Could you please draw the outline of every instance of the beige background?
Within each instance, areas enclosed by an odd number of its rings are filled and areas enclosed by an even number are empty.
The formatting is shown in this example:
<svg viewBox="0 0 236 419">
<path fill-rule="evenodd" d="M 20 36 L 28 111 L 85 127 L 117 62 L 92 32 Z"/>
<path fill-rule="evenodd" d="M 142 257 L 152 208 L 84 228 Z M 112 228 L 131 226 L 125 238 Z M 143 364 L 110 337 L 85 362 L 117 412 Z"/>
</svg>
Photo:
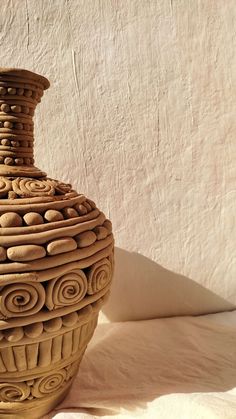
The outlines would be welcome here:
<svg viewBox="0 0 236 419">
<path fill-rule="evenodd" d="M 236 4 L 233 0 L 27 0 L 4 1 L 0 2 L 0 65 L 22 67 L 36 71 L 50 78 L 51 86 L 38 109 L 36 120 L 36 149 L 37 165 L 46 170 L 50 176 L 72 182 L 79 191 L 90 195 L 113 220 L 117 246 L 130 251 L 138 252 L 171 271 L 187 276 L 228 301 L 213 304 L 210 311 L 232 307 L 229 302 L 236 304 L 235 212 L 236 206 L 235 158 L 236 154 L 235 91 L 236 73 Z M 126 264 L 131 273 L 122 266 L 122 252 L 118 252 L 118 270 L 117 277 L 139 279 L 139 284 L 148 278 L 150 270 L 154 279 L 156 274 L 154 267 L 139 272 L 137 263 L 129 265 L 126 254 Z M 173 281 L 171 290 L 167 287 L 167 293 L 178 294 L 187 306 L 185 290 Z M 140 290 L 138 300 L 143 298 Z"/>
</svg>

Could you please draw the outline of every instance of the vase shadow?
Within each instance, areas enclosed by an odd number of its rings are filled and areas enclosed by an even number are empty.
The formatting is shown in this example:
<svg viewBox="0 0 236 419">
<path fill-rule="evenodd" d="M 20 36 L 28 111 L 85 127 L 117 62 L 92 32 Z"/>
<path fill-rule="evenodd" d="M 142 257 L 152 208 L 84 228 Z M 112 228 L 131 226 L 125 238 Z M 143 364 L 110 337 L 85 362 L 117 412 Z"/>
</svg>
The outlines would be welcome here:
<svg viewBox="0 0 236 419">
<path fill-rule="evenodd" d="M 236 311 L 229 313 L 223 313 L 196 317 L 186 316 L 129 322 L 104 323 L 99 325 L 82 361 L 79 373 L 76 377 L 70 393 L 66 399 L 56 410 L 63 413 L 76 412 L 83 412 L 95 416 L 111 416 L 117 413 L 122 409 L 132 412 L 149 408 L 153 401 L 158 412 L 162 409 L 163 403 L 169 404 L 176 397 L 175 402 L 180 406 L 191 401 L 191 393 L 198 394 L 197 398 L 201 398 L 200 405 L 205 403 L 205 395 L 212 398 L 223 397 L 223 393 L 236 388 L 236 367 L 235 362 L 236 330 L 235 325 Z M 54 417 L 49 415 L 47 419 Z"/>
<path fill-rule="evenodd" d="M 115 250 L 115 269 L 110 298 L 102 310 L 109 321 L 120 321 L 139 320 L 166 317 L 188 315 L 199 315 L 234 310 L 236 306 L 231 303 L 220 296 L 189 278 L 166 269 L 155 262 L 140 254 L 117 248 Z"/>
<path fill-rule="evenodd" d="M 218 395 L 236 388 L 236 368 L 235 364 L 236 332 L 235 323 L 236 315 L 235 306 L 201 285 L 182 275 L 170 271 L 141 255 L 116 248 L 116 266 L 110 299 L 103 308 L 103 312 L 110 322 L 99 324 L 82 360 L 79 373 L 76 377 L 71 390 L 64 402 L 44 418 L 51 419 L 57 412 L 66 415 L 84 413 L 84 417 L 111 416 L 116 415 L 122 409 L 135 413 L 140 409 L 145 409 L 153 403 L 160 403 L 161 410 L 164 402 L 168 405 L 177 393 L 179 406 L 189 402 L 192 393 L 202 395 L 204 404 L 204 394 L 210 394 L 217 399 Z"/>
</svg>

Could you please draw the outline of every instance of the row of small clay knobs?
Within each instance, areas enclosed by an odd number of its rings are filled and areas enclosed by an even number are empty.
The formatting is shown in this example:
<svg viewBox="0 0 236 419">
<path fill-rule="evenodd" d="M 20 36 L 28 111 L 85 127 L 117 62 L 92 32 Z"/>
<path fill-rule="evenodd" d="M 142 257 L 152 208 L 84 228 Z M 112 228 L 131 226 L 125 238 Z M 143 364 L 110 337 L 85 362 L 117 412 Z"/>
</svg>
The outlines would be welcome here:
<svg viewBox="0 0 236 419">
<path fill-rule="evenodd" d="M 40 336 L 43 332 L 52 333 L 59 330 L 63 327 L 73 327 L 79 321 L 79 316 L 76 311 L 68 314 L 61 317 L 54 318 L 43 322 L 42 321 L 24 326 L 25 327 L 17 327 L 0 331 L 0 342 L 5 338 L 8 342 L 16 342 L 21 340 L 24 336 L 30 338 L 36 338 Z"/>
<path fill-rule="evenodd" d="M 18 88 L 10 87 L 6 88 L 2 86 L 0 88 L 0 96 L 4 96 L 9 95 L 9 96 L 16 95 L 21 97 L 24 96 L 28 98 L 36 99 L 37 100 L 41 97 L 43 92 L 41 94 L 37 91 L 31 90 L 30 89 Z"/>
<path fill-rule="evenodd" d="M 13 158 L 15 157 L 5 156 L 1 156 L 0 154 L 0 164 L 3 164 L 9 166 L 15 166 L 13 165 L 20 166 L 32 166 L 34 163 L 34 159 L 30 157 L 24 157 L 26 158 L 19 157 Z"/>
<path fill-rule="evenodd" d="M 25 148 L 32 147 L 32 141 L 23 140 L 19 141 L 14 139 L 9 139 L 5 138 L 0 140 L 0 145 L 6 147 L 12 147 L 16 148 L 21 147 Z"/>
<path fill-rule="evenodd" d="M 26 213 L 23 217 L 15 212 L 6 212 L 0 216 L 0 226 L 3 228 L 16 227 L 20 227 L 24 225 L 29 226 L 37 225 L 54 222 L 61 221 L 68 219 L 74 218 L 85 215 L 92 210 L 91 206 L 87 201 L 82 204 L 76 204 L 74 208 L 73 207 L 65 208 L 60 211 L 52 209 L 47 210 L 43 215 L 36 212 L 30 212 Z M 113 231 L 112 230 L 111 222 L 107 219 L 105 223 L 109 232 Z"/>
<path fill-rule="evenodd" d="M 64 237 L 55 239 L 45 243 L 43 245 L 31 244 L 17 245 L 6 248 L 0 245 L 0 261 L 3 262 L 7 259 L 14 262 L 19 262 L 32 261 L 43 258 L 47 256 L 53 256 L 73 251 L 73 250 L 80 249 L 91 246 L 98 240 L 98 241 L 106 239 L 111 232 L 110 225 L 105 221 L 102 226 L 98 226 L 91 230 L 82 232 L 73 237 Z"/>
<path fill-rule="evenodd" d="M 9 156 L 8 157 L 2 156 L 0 154 L 0 164 L 11 165 L 16 165 L 18 166 L 25 165 L 29 166 L 34 164 L 34 159 L 30 157 L 24 157 L 26 158 L 18 157 L 14 158 Z M 11 140 L 5 138 L 0 140 L 0 145 L 6 147 L 11 147 L 16 148 L 21 147 L 28 148 L 32 148 L 32 142 L 25 140 L 19 141 L 15 140 Z M 1 154 L 1 149 L 0 152 Z"/>
<path fill-rule="evenodd" d="M 33 131 L 33 123 L 31 124 L 24 124 L 20 122 L 2 121 L 0 121 L 0 128 L 14 129 L 17 130 Z"/>
<path fill-rule="evenodd" d="M 35 115 L 34 114 L 34 109 L 24 105 L 25 106 L 17 105 L 11 105 L 4 103 L 2 105 L 1 103 L 0 109 L 2 112 L 7 113 L 11 112 L 16 113 L 21 113 L 28 114 L 31 116 Z"/>
</svg>

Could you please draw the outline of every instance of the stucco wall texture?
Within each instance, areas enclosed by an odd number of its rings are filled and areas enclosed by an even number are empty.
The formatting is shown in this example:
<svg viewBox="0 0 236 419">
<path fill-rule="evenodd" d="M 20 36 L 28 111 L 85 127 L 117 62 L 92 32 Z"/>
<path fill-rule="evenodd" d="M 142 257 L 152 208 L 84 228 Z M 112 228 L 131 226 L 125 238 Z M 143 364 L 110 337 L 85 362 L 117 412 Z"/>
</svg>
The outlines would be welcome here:
<svg viewBox="0 0 236 419">
<path fill-rule="evenodd" d="M 0 2 L 0 65 L 26 68 L 40 73 L 50 79 L 51 87 L 44 97 L 35 117 L 36 155 L 37 166 L 45 169 L 50 176 L 72 182 L 77 190 L 89 195 L 113 221 L 117 246 L 130 251 L 138 252 L 170 270 L 185 275 L 226 299 L 228 303 L 236 303 L 236 226 L 235 219 L 236 185 L 235 181 L 236 133 L 235 113 L 236 109 L 236 6 L 234 0 L 56 0 L 6 0 Z"/>
</svg>

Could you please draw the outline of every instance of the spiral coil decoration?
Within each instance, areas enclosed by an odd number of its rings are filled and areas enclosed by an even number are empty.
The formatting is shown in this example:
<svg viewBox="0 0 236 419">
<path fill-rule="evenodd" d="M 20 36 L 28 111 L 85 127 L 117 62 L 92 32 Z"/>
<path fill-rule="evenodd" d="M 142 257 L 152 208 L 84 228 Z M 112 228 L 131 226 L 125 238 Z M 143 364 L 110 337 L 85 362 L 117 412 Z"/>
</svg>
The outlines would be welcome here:
<svg viewBox="0 0 236 419">
<path fill-rule="evenodd" d="M 67 193 L 71 191 L 72 187 L 71 184 L 69 184 L 59 181 L 49 178 L 47 178 L 47 181 L 51 183 L 51 184 L 54 188 L 57 194 L 62 195 Z"/>
<path fill-rule="evenodd" d="M 106 258 L 105 258 L 100 261 L 96 263 L 89 268 L 87 277 L 88 279 L 88 289 L 87 294 L 92 295 L 98 292 L 104 288 L 105 288 L 107 284 L 111 281 L 112 273 L 112 269 L 111 262 Z"/>
<path fill-rule="evenodd" d="M 23 382 L 21 383 L 1 383 L 0 386 L 0 401 L 3 402 L 19 402 L 24 400 L 27 399 L 30 394 L 30 389 L 27 385 L 27 384 Z"/>
<path fill-rule="evenodd" d="M 17 283 L 4 287 L 0 292 L 0 312 L 4 318 L 7 318 L 23 316 L 28 316 L 37 313 L 41 309 L 45 302 L 45 291 L 43 286 L 39 283 Z"/>
<path fill-rule="evenodd" d="M 46 305 L 49 310 L 52 310 L 59 307 L 71 305 L 75 304 L 82 300 L 85 295 L 87 291 L 87 278 L 82 270 L 77 269 L 69 272 L 59 277 L 52 280 L 47 284 L 46 293 Z"/>
<path fill-rule="evenodd" d="M 12 186 L 12 182 L 6 178 L 4 177 L 0 177 L 0 197 L 4 197 L 9 191 L 11 191 Z"/>
<path fill-rule="evenodd" d="M 0 76 L 0 198 L 1 202 L 0 221 L 1 232 L 0 259 L 1 268 L 0 291 L 0 417 L 34 417 L 47 412 L 64 397 L 77 373 L 82 357 L 97 325 L 98 313 L 107 298 L 113 266 L 113 240 L 111 224 L 93 202 L 74 190 L 71 185 L 47 177 L 47 174 L 34 166 L 33 146 L 34 142 L 33 130 L 34 126 L 32 118 L 37 104 L 40 100 L 44 89 L 49 88 L 49 81 L 38 75 L 24 70 L 0 69 Z"/>
<path fill-rule="evenodd" d="M 66 373 L 65 369 L 61 369 L 63 370 L 56 371 L 47 375 L 47 376 L 36 379 L 33 387 L 31 391 L 31 393 L 34 397 L 39 398 L 40 398 L 44 397 L 53 392 L 55 392 L 62 386 L 66 379 Z"/>
<path fill-rule="evenodd" d="M 51 196 L 55 195 L 55 190 L 53 185 L 51 181 L 45 180 L 41 180 L 29 178 L 18 178 L 12 181 L 12 187 L 14 192 L 18 195 L 22 197 L 47 196 Z"/>
</svg>

